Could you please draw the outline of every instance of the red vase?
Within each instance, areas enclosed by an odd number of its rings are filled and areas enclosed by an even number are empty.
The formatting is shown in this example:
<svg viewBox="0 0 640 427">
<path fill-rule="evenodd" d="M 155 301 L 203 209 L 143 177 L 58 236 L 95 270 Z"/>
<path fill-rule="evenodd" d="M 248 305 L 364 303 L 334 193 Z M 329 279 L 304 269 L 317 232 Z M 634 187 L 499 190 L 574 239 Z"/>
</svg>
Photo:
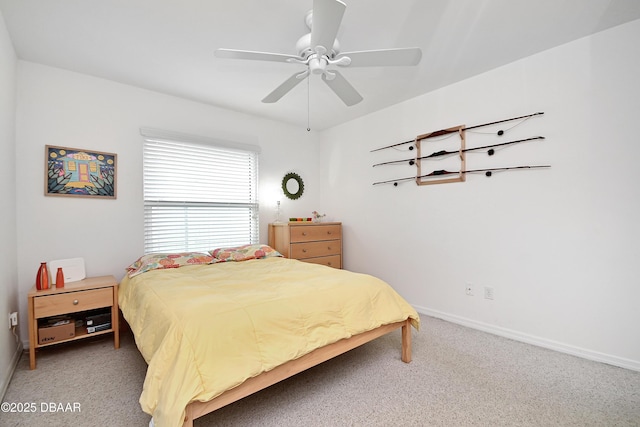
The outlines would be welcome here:
<svg viewBox="0 0 640 427">
<path fill-rule="evenodd" d="M 56 279 L 56 288 L 63 288 L 64 286 L 64 274 L 62 268 L 59 267 L 57 270 Z"/>
<path fill-rule="evenodd" d="M 36 281 L 36 289 L 39 290 L 44 290 L 49 288 L 49 277 L 46 262 L 42 262 L 37 274 Z"/>
</svg>

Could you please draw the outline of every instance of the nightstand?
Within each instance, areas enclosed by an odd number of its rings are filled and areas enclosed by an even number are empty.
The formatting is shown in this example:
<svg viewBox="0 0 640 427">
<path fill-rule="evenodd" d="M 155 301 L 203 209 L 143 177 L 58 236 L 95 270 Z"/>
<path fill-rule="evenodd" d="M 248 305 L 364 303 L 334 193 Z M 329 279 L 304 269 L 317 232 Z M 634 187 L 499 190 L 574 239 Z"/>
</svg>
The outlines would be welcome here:
<svg viewBox="0 0 640 427">
<path fill-rule="evenodd" d="M 118 349 L 120 345 L 119 341 L 118 284 L 114 276 L 101 276 L 68 283 L 62 288 L 52 288 L 38 291 L 34 285 L 28 294 L 28 305 L 30 369 L 36 369 L 35 350 L 39 348 L 82 339 L 108 333 L 114 333 L 114 348 Z M 64 315 L 74 316 L 72 314 L 98 309 L 111 307 L 111 328 L 87 334 L 87 327 L 76 327 L 74 337 L 61 339 L 54 342 L 40 343 L 38 337 L 38 320 Z"/>
</svg>

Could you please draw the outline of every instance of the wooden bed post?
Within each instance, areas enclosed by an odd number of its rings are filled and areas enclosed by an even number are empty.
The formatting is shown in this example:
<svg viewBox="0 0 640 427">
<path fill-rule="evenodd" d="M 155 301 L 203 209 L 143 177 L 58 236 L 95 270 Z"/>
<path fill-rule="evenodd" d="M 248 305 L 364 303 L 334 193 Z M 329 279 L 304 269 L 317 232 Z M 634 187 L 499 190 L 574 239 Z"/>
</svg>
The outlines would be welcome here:
<svg viewBox="0 0 640 427">
<path fill-rule="evenodd" d="M 410 363 L 412 358 L 412 345 L 411 328 L 411 324 L 410 319 L 406 319 L 402 328 L 402 351 L 401 360 L 406 363 Z"/>
</svg>

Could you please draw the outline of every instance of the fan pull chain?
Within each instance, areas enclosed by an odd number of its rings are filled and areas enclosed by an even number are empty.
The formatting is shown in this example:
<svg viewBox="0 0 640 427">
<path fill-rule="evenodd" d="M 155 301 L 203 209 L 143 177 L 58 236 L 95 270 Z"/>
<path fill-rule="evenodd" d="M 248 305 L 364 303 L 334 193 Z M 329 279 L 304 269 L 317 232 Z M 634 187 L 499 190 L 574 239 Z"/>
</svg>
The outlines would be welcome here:
<svg viewBox="0 0 640 427">
<path fill-rule="evenodd" d="M 307 130 L 309 133 L 311 129 L 310 128 L 310 79 L 308 76 L 307 80 L 308 92 L 307 114 Z"/>
</svg>

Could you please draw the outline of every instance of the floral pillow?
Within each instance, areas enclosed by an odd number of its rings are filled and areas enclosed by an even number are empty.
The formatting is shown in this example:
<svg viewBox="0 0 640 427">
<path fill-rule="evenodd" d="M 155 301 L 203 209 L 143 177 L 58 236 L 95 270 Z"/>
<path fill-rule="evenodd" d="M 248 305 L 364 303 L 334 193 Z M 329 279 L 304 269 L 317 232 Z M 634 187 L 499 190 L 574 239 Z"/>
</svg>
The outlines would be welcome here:
<svg viewBox="0 0 640 427">
<path fill-rule="evenodd" d="M 283 257 L 279 252 L 267 245 L 257 244 L 251 244 L 229 248 L 219 248 L 209 252 L 217 260 L 222 262 L 227 261 L 241 261 L 253 259 L 272 257 Z"/>
<path fill-rule="evenodd" d="M 154 253 L 142 256 L 127 268 L 128 276 L 132 277 L 154 269 L 159 269 L 178 268 L 183 266 L 203 264 L 209 264 L 217 262 L 210 254 L 201 252 L 185 252 L 183 253 Z"/>
</svg>

